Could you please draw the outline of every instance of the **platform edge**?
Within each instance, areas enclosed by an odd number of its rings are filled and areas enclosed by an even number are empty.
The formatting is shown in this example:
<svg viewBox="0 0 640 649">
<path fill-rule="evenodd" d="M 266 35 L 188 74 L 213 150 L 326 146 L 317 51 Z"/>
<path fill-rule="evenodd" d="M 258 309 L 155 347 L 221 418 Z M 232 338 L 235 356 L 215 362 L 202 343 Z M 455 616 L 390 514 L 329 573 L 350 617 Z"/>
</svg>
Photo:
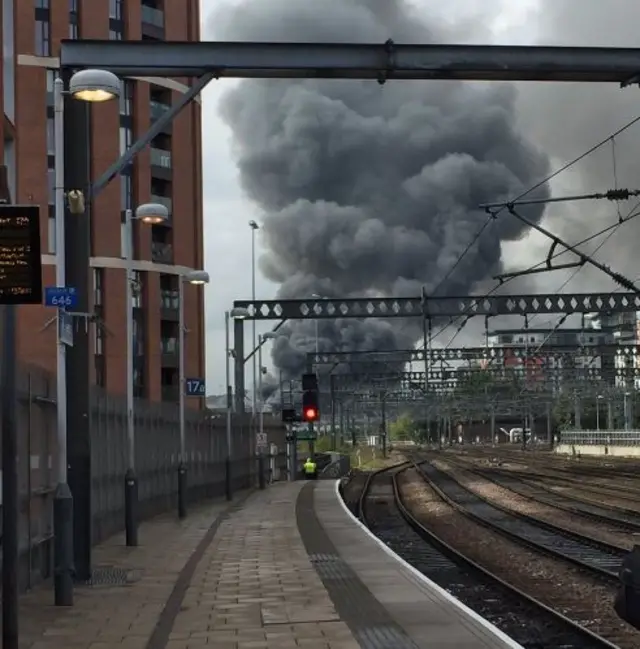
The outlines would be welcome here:
<svg viewBox="0 0 640 649">
<path fill-rule="evenodd" d="M 463 603 L 437 584 L 429 579 L 392 550 L 366 527 L 349 509 L 345 503 L 340 493 L 340 479 L 335 481 L 334 492 L 342 508 L 357 525 L 387 554 L 397 561 L 415 577 L 418 581 L 427 586 L 440 595 L 446 600 L 505 644 L 511 649 L 525 649 L 525 648 Z"/>
</svg>

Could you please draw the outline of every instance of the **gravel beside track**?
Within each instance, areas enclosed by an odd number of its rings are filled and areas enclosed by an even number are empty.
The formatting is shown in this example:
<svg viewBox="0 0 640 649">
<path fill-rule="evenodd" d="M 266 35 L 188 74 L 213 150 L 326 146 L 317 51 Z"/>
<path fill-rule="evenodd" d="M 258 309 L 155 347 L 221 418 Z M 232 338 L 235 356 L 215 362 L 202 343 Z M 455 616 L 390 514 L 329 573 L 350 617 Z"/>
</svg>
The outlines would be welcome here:
<svg viewBox="0 0 640 649">
<path fill-rule="evenodd" d="M 491 501 L 513 510 L 570 530 L 578 532 L 612 545 L 627 549 L 633 546 L 635 534 L 640 533 L 640 513 L 612 508 L 601 503 L 572 497 L 563 490 L 558 491 L 547 481 L 543 484 L 528 478 L 526 474 L 505 470 L 496 467 L 486 468 L 447 458 L 446 462 L 438 460 L 434 461 L 435 465 L 454 475 L 456 479 L 468 488 Z"/>
<path fill-rule="evenodd" d="M 394 486 L 394 470 L 375 474 L 370 484 L 369 492 L 364 503 L 364 519 L 372 531 L 392 549 L 428 577 L 476 611 L 527 649 L 600 649 L 613 646 L 587 634 L 556 615 L 524 597 L 506 584 L 501 583 L 436 542 L 425 543 L 426 531 L 421 534 L 408 524 L 396 500 Z"/>
<path fill-rule="evenodd" d="M 613 610 L 612 601 L 617 588 L 612 584 L 604 584 L 575 566 L 561 562 L 511 541 L 472 521 L 444 502 L 424 481 L 415 471 L 410 470 L 398 476 L 405 504 L 420 521 L 443 540 L 502 579 L 618 646 L 625 649 L 632 649 L 640 646 L 640 633 L 619 619 Z"/>
<path fill-rule="evenodd" d="M 477 519 L 507 535 L 514 536 L 521 541 L 580 565 L 616 582 L 620 564 L 627 551 L 618 547 L 610 546 L 596 539 L 576 534 L 565 527 L 555 526 L 537 516 L 533 518 L 526 518 L 531 515 L 512 509 L 501 508 L 495 496 L 490 503 L 482 495 L 465 487 L 464 478 L 458 479 L 460 472 L 453 470 L 444 471 L 433 464 L 426 462 L 419 467 L 425 478 L 435 485 L 449 498 Z M 490 484 L 486 490 L 490 493 L 495 492 L 501 488 Z M 516 499 L 515 495 L 503 489 L 507 496 Z"/>
</svg>

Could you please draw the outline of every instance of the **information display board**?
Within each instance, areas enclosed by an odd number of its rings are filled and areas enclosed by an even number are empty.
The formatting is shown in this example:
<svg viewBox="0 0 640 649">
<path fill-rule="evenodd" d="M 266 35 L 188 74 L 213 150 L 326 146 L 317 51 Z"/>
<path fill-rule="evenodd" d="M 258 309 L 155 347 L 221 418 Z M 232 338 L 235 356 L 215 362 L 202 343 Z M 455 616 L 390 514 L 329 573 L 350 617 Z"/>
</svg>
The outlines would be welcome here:
<svg viewBox="0 0 640 649">
<path fill-rule="evenodd" d="M 38 205 L 8 205 L 0 204 L 0 304 L 28 305 L 29 304 L 42 304 L 42 267 L 40 237 L 40 211 Z"/>
</svg>

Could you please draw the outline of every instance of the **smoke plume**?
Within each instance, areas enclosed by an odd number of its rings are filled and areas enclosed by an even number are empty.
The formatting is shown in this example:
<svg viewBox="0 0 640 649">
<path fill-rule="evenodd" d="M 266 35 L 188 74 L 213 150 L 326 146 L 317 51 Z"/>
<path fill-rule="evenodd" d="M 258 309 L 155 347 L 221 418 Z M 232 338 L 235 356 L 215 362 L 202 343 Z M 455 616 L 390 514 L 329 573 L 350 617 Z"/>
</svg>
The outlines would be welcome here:
<svg viewBox="0 0 640 649">
<path fill-rule="evenodd" d="M 519 84 L 517 107 L 520 122 L 525 132 L 544 148 L 557 167 L 577 157 L 640 114 L 638 86 L 621 90 L 617 84 Z M 574 0 L 539 0 L 538 10 L 530 26 L 532 32 L 537 33 L 536 43 L 542 45 L 637 47 L 637 25 L 640 18 L 640 5 L 634 0 L 615 0 L 609 4 L 596 0 L 580 0 L 578 12 Z M 637 159 L 640 152 L 640 125 L 636 125 L 559 177 L 553 193 L 560 195 L 600 192 L 616 187 L 640 188 L 637 172 Z M 607 202 L 589 202 L 550 206 L 545 217 L 547 227 L 569 242 L 579 241 L 617 221 L 618 213 L 617 206 Z M 619 227 L 596 253 L 596 258 L 632 279 L 640 277 L 636 242 L 640 239 L 640 217 Z M 563 290 L 596 291 L 618 288 L 601 272 L 585 266 Z M 539 276 L 539 286 L 550 292 L 560 287 L 568 277 L 575 274 L 571 272 Z M 620 204 L 620 213 L 626 215 L 637 203 L 637 199 Z M 594 251 L 606 237 L 602 237 L 581 248 L 587 252 Z"/>
<path fill-rule="evenodd" d="M 488 218 L 477 204 L 510 199 L 548 173 L 549 160 L 524 137 L 516 122 L 516 91 L 512 86 L 469 84 L 454 82 L 367 82 L 311 80 L 279 81 L 245 80 L 232 89 L 222 101 L 222 116 L 231 129 L 243 190 L 264 212 L 263 237 L 267 251 L 259 265 L 267 278 L 279 284 L 279 298 L 418 295 L 423 285 L 428 293 L 465 295 L 501 269 L 501 243 L 522 237 L 522 223 L 506 215 L 492 222 L 447 280 L 438 286 Z M 324 0 L 318 3 L 301 0 L 247 0 L 225 16 L 215 35 L 228 40 L 370 42 L 384 43 L 389 37 L 400 43 L 452 42 L 460 36 L 452 27 L 422 20 L 404 0 Z M 319 321 L 318 336 L 320 350 L 399 349 L 411 347 L 421 337 L 421 323 L 392 319 Z M 303 372 L 307 353 L 316 349 L 315 321 L 292 321 L 283 326 L 273 348 L 274 362 L 288 376 Z M 529 219 L 540 220 L 543 207 L 534 207 L 525 212 Z M 546 185 L 536 195 L 548 196 Z"/>
</svg>

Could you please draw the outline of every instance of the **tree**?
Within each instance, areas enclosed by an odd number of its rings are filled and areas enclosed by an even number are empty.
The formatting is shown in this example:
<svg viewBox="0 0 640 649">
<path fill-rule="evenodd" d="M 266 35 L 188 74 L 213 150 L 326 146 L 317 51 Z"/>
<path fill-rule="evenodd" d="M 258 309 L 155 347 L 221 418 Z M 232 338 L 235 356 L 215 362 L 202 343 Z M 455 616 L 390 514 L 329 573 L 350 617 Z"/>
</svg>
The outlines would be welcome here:
<svg viewBox="0 0 640 649">
<path fill-rule="evenodd" d="M 394 421 L 389 423 L 388 428 L 388 434 L 391 441 L 410 441 L 414 439 L 415 435 L 415 422 L 409 415 L 405 414 L 399 417 Z"/>
</svg>

